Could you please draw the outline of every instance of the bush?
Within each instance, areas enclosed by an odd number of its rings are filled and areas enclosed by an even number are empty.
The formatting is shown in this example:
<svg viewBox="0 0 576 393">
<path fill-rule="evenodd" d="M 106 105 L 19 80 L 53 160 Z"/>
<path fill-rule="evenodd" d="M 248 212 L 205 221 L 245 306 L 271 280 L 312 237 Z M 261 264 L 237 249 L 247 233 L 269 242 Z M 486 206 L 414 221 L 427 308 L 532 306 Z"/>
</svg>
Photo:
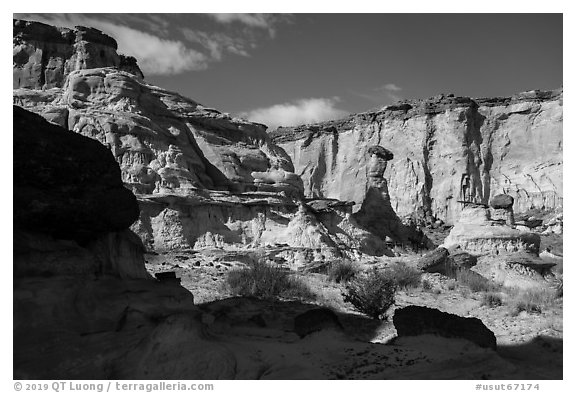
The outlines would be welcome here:
<svg viewBox="0 0 576 393">
<path fill-rule="evenodd" d="M 351 279 L 358 274 L 358 269 L 352 261 L 346 260 L 338 260 L 333 263 L 330 267 L 328 272 L 328 276 L 329 280 L 338 283 L 343 282 L 347 282 Z"/>
<path fill-rule="evenodd" d="M 528 313 L 541 313 L 545 307 L 551 305 L 556 298 L 556 292 L 546 288 L 541 289 L 531 289 L 519 291 L 511 303 L 511 314 L 514 316 L 518 315 L 520 312 L 525 311 Z"/>
<path fill-rule="evenodd" d="M 400 262 L 394 264 L 384 271 L 384 274 L 395 282 L 397 288 L 402 289 L 415 288 L 419 286 L 421 282 L 421 278 L 422 272 L 415 268 L 409 266 L 405 263 Z"/>
<path fill-rule="evenodd" d="M 563 297 L 563 274 L 559 274 L 556 278 L 554 288 L 555 286 L 556 296 L 559 298 Z"/>
<path fill-rule="evenodd" d="M 492 283 L 487 279 L 481 275 L 473 271 L 461 269 L 456 272 L 456 280 L 461 283 L 469 287 L 471 291 L 476 292 L 490 292 L 498 287 Z"/>
<path fill-rule="evenodd" d="M 255 261 L 247 268 L 232 270 L 227 274 L 227 283 L 231 290 L 235 295 L 246 296 L 251 296 L 265 298 L 277 298 L 279 297 L 311 300 L 315 299 L 315 295 L 305 283 L 301 281 L 290 272 L 280 268 L 273 266 L 261 261 Z"/>
<path fill-rule="evenodd" d="M 483 295 L 481 305 L 484 306 L 493 307 L 497 307 L 502 306 L 503 302 L 502 296 L 500 294 L 493 292 L 488 292 Z"/>
<path fill-rule="evenodd" d="M 428 280 L 423 280 L 422 283 L 422 287 L 424 291 L 430 291 L 434 288 L 433 287 L 432 283 Z"/>
<path fill-rule="evenodd" d="M 452 290 L 456 289 L 457 284 L 455 280 L 454 279 L 450 279 L 446 284 L 448 290 Z"/>
<path fill-rule="evenodd" d="M 345 302 L 350 303 L 359 311 L 374 319 L 383 319 L 387 311 L 394 303 L 394 297 L 396 290 L 396 284 L 390 277 L 385 274 L 375 269 L 367 273 L 356 277 L 347 284 L 346 291 L 343 295 Z"/>
</svg>

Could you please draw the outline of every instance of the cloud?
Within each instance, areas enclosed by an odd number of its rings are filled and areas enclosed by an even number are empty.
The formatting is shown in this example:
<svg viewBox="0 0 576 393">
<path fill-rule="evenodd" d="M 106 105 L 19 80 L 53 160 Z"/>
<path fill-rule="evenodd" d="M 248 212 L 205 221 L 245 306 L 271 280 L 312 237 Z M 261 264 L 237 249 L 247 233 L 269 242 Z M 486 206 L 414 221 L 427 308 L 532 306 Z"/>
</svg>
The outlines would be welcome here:
<svg viewBox="0 0 576 393">
<path fill-rule="evenodd" d="M 381 87 L 381 89 L 389 91 L 397 92 L 402 90 L 402 88 L 398 86 L 393 83 L 388 83 Z"/>
<path fill-rule="evenodd" d="M 354 91 L 350 93 L 378 104 L 382 104 L 386 103 L 391 104 L 399 101 L 404 98 L 397 92 L 403 91 L 403 88 L 393 83 L 388 83 L 381 86 L 371 89 L 367 92 L 358 92 Z"/>
<path fill-rule="evenodd" d="M 276 32 L 276 26 L 282 22 L 289 22 L 291 15 L 289 14 L 268 14 L 260 13 L 262 14 L 252 13 L 212 13 L 206 15 L 214 20 L 223 24 L 233 24 L 235 23 L 244 25 L 251 28 L 258 28 L 267 30 L 271 38 L 274 37 Z"/>
<path fill-rule="evenodd" d="M 274 105 L 269 107 L 256 109 L 246 112 L 240 113 L 239 116 L 255 122 L 262 123 L 268 125 L 270 129 L 274 129 L 280 126 L 293 126 L 303 124 L 313 123 L 345 117 L 349 112 L 336 108 L 337 103 L 340 101 L 338 97 L 331 98 L 309 98 L 299 99 L 292 102 Z"/>
<path fill-rule="evenodd" d="M 73 28 L 78 25 L 94 27 L 113 37 L 117 41 L 120 53 L 133 56 L 137 59 L 139 64 L 145 75 L 150 74 L 163 75 L 175 74 L 193 70 L 201 70 L 206 68 L 209 58 L 204 54 L 196 50 L 189 48 L 181 41 L 161 38 L 152 34 L 99 19 L 76 14 L 50 14 L 48 15 L 34 15 L 26 16 L 25 19 L 35 20 L 54 25 Z"/>
<path fill-rule="evenodd" d="M 269 15 L 265 14 L 234 13 L 214 13 L 208 15 L 213 18 L 217 21 L 223 23 L 227 23 L 238 22 L 254 27 L 269 28 L 271 23 Z"/>
<path fill-rule="evenodd" d="M 79 14 L 15 14 L 16 18 L 38 21 L 54 25 L 73 28 L 78 25 L 94 27 L 115 38 L 118 43 L 118 52 L 135 57 L 145 75 L 168 75 L 206 69 L 211 63 L 221 61 L 228 55 L 249 56 L 261 40 L 275 38 L 275 28 L 282 23 L 289 23 L 291 16 L 287 14 L 110 14 L 103 15 Z M 203 31 L 191 26 L 204 26 L 209 30 Z M 208 25 L 201 19 L 207 16 L 211 19 Z"/>
<path fill-rule="evenodd" d="M 181 31 L 182 35 L 190 42 L 196 43 L 200 45 L 209 52 L 212 60 L 220 61 L 225 53 L 230 53 L 242 56 L 249 56 L 248 49 L 256 45 L 243 39 L 236 39 L 222 33 L 215 33 L 209 34 L 205 32 L 193 30 L 188 28 L 182 28 Z"/>
</svg>

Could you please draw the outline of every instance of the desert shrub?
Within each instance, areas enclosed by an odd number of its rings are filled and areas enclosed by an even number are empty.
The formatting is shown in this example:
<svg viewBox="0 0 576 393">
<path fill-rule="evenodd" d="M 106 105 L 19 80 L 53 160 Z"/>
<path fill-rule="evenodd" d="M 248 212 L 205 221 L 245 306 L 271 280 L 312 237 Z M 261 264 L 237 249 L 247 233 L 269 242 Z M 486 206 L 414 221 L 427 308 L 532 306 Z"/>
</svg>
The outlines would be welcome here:
<svg viewBox="0 0 576 393">
<path fill-rule="evenodd" d="M 511 314 L 514 316 L 518 315 L 520 312 L 525 311 L 528 313 L 541 313 L 545 307 L 551 305 L 556 298 L 556 292 L 547 288 L 533 288 L 535 289 L 530 289 L 518 291 L 517 295 L 511 300 Z"/>
<path fill-rule="evenodd" d="M 395 263 L 383 272 L 388 277 L 393 280 L 397 288 L 402 289 L 415 288 L 419 286 L 422 272 L 415 268 L 411 267 L 404 263 Z"/>
<path fill-rule="evenodd" d="M 396 284 L 389 276 L 375 269 L 361 275 L 357 276 L 349 282 L 343 295 L 345 302 L 350 303 L 359 311 L 374 319 L 383 319 L 387 310 L 394 304 L 394 297 L 396 290 Z"/>
<path fill-rule="evenodd" d="M 337 283 L 343 282 L 347 282 L 351 279 L 356 275 L 357 275 L 359 270 L 353 262 L 349 260 L 340 260 L 333 262 L 328 271 L 328 279 Z"/>
<path fill-rule="evenodd" d="M 479 274 L 470 270 L 463 269 L 456 271 L 456 280 L 462 284 L 468 286 L 472 292 L 489 292 L 497 288 L 496 286 L 487 279 Z"/>
<path fill-rule="evenodd" d="M 226 282 L 233 293 L 237 295 L 246 296 L 251 296 L 265 298 L 276 298 L 280 297 L 313 300 L 315 296 L 308 286 L 292 273 L 283 269 L 268 264 L 262 261 L 254 261 L 249 267 L 241 269 L 237 269 L 229 271 Z"/>
<path fill-rule="evenodd" d="M 423 280 L 422 282 L 422 286 L 423 290 L 427 291 L 431 291 L 433 288 L 433 287 L 432 283 L 428 280 Z"/>
<path fill-rule="evenodd" d="M 563 274 L 559 274 L 556 278 L 554 287 L 556 292 L 556 296 L 559 298 L 563 297 Z"/>
<path fill-rule="evenodd" d="M 493 307 L 497 307 L 502 306 L 503 302 L 502 296 L 498 293 L 494 292 L 488 292 L 484 294 L 483 293 L 481 304 L 483 306 Z"/>
<path fill-rule="evenodd" d="M 446 286 L 448 290 L 452 290 L 456 289 L 457 284 L 455 280 L 453 279 L 449 279 L 451 280 L 447 281 Z"/>
</svg>

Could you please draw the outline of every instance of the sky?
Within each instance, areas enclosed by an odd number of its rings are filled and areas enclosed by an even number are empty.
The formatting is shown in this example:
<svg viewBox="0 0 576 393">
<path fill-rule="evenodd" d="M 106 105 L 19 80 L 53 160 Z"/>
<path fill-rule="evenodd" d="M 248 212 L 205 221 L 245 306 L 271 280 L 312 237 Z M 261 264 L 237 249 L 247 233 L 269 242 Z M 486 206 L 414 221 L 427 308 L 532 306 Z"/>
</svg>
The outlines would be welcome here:
<svg viewBox="0 0 576 393">
<path fill-rule="evenodd" d="M 427 98 L 442 93 L 476 97 L 506 96 L 532 89 L 555 89 L 563 86 L 563 14 L 404 14 L 377 13 L 369 14 L 344 13 L 334 14 L 220 14 L 14 14 L 15 17 L 69 27 L 80 25 L 98 28 L 117 40 L 120 52 L 137 58 L 147 82 L 179 93 L 209 107 L 267 125 L 272 128 L 340 118 L 350 113 L 376 109 L 403 99 Z"/>
</svg>

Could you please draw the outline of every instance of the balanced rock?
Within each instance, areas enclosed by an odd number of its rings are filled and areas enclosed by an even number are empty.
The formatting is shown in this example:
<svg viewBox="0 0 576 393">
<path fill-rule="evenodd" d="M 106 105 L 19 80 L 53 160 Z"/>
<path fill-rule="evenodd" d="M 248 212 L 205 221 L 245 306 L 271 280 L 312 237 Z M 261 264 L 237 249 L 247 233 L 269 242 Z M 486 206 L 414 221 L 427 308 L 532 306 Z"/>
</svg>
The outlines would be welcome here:
<svg viewBox="0 0 576 393">
<path fill-rule="evenodd" d="M 513 208 L 514 198 L 509 195 L 505 194 L 497 194 L 490 202 L 490 206 L 492 207 L 491 214 L 491 220 L 500 220 L 504 221 L 507 225 L 511 226 L 515 224 L 515 221 Z"/>
<path fill-rule="evenodd" d="M 490 206 L 496 209 L 511 209 L 514 203 L 514 199 L 512 196 L 505 194 L 498 194 L 493 197 L 490 201 Z"/>
<path fill-rule="evenodd" d="M 387 181 L 384 175 L 386 170 L 388 161 L 394 158 L 393 153 L 381 146 L 372 146 L 367 149 L 367 154 L 369 158 L 367 166 L 367 186 L 368 190 L 359 211 L 353 215 L 355 220 L 365 229 L 375 234 L 383 240 L 390 238 L 397 242 L 409 247 L 419 249 L 429 247 L 429 242 L 425 235 L 414 228 L 404 225 L 394 210 L 391 204 Z"/>
<path fill-rule="evenodd" d="M 394 326 L 397 331 L 398 337 L 428 334 L 436 335 L 449 338 L 460 338 L 468 340 L 483 348 L 487 348 L 496 349 L 496 338 L 493 332 L 486 327 L 479 318 L 466 318 L 431 308 L 411 305 L 403 308 L 397 309 L 393 317 Z"/>
<path fill-rule="evenodd" d="M 500 220 L 496 221 L 491 219 L 490 211 L 488 207 L 481 205 L 466 205 L 463 209 L 459 222 L 452 228 L 449 235 L 444 241 L 443 246 L 449 248 L 459 246 L 462 250 L 474 255 L 511 253 L 519 251 L 526 251 L 538 255 L 540 246 L 540 236 L 534 233 L 523 231 L 510 227 Z"/>
</svg>

